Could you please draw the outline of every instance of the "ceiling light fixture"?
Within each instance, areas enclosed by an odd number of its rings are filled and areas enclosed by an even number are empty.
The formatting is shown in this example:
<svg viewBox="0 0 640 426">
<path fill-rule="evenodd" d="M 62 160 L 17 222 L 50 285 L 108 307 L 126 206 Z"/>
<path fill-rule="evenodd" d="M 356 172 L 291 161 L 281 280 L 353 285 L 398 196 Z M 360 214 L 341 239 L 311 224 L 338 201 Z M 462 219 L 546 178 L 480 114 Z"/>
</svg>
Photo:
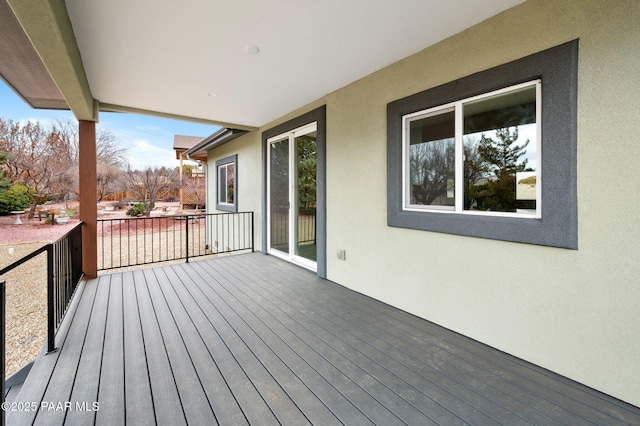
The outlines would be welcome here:
<svg viewBox="0 0 640 426">
<path fill-rule="evenodd" d="M 255 55 L 259 53 L 260 51 L 259 47 L 258 47 L 254 45 L 249 45 L 245 47 L 245 52 L 248 54 Z"/>
<path fill-rule="evenodd" d="M 206 93 L 207 98 L 208 97 L 212 97 L 212 98 L 220 96 L 217 93 L 213 92 L 210 92 Z"/>
</svg>

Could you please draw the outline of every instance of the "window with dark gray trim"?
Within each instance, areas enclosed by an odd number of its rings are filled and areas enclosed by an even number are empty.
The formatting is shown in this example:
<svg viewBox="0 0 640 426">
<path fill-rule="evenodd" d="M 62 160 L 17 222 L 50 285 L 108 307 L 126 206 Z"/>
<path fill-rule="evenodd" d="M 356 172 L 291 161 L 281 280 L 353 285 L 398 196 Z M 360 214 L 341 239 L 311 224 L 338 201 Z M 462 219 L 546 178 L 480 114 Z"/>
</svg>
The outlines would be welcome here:
<svg viewBox="0 0 640 426">
<path fill-rule="evenodd" d="M 446 214 L 480 214 L 507 217 L 540 218 L 540 187 L 537 183 L 540 166 L 540 95 L 540 81 L 532 81 L 403 116 L 403 208 L 407 210 L 439 212 Z"/>
<path fill-rule="evenodd" d="M 577 107 L 577 71 L 578 41 L 576 40 L 503 65 L 462 78 L 388 104 L 387 167 L 388 226 L 400 227 L 509 241 L 577 249 L 577 187 L 576 183 Z M 519 128 L 535 120 L 538 129 L 536 135 L 536 159 L 526 164 L 521 159 L 514 170 L 509 171 L 509 181 L 535 182 L 535 197 L 525 191 L 518 194 L 514 188 L 511 204 L 500 203 L 488 196 L 485 187 L 497 186 L 497 176 L 486 174 L 491 165 L 483 164 L 485 176 L 479 176 L 472 188 L 465 188 L 467 167 L 464 162 L 469 159 L 464 140 L 465 135 L 485 131 L 484 139 L 500 140 L 500 135 L 487 136 L 489 127 L 508 129 L 503 135 L 505 140 L 517 138 Z M 497 127 L 484 121 L 498 117 L 493 110 L 496 106 L 518 120 L 505 120 L 502 113 Z M 523 152 L 524 140 L 510 145 L 516 155 Z M 463 107 L 479 100 L 467 113 Z M 513 102 L 502 97 L 504 93 L 513 95 Z M 535 175 L 529 176 L 531 167 L 535 160 Z M 439 162 L 427 161 L 430 152 Z M 531 92 L 530 87 L 535 87 L 536 93 Z M 440 176 L 435 172 L 442 168 Z"/>
<path fill-rule="evenodd" d="M 231 212 L 237 212 L 237 155 L 233 155 L 216 161 L 216 209 L 219 210 Z"/>
</svg>

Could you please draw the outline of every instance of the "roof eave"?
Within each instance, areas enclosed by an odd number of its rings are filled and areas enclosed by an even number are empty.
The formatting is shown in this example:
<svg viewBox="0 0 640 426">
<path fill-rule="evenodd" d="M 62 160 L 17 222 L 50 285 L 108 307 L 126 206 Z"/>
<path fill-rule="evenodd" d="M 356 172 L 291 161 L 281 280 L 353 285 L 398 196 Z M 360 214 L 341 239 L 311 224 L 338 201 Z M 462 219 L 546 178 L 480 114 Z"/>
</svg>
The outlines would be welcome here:
<svg viewBox="0 0 640 426">
<path fill-rule="evenodd" d="M 191 148 L 185 151 L 182 155 L 188 158 L 197 156 L 204 155 L 209 151 L 219 147 L 248 132 L 246 130 L 222 128 Z"/>
</svg>

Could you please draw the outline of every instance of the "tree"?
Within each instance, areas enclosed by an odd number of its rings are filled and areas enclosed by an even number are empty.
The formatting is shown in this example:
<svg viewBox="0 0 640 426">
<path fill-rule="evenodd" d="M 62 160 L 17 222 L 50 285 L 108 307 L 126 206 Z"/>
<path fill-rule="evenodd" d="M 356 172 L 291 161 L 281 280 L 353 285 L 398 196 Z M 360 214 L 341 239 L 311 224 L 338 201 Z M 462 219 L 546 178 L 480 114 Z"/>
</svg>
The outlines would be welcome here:
<svg viewBox="0 0 640 426">
<path fill-rule="evenodd" d="M 304 210 L 315 209 L 317 205 L 317 158 L 316 149 L 317 145 L 316 138 L 305 134 L 304 136 L 296 138 L 297 144 L 297 152 L 298 162 L 297 166 L 298 174 L 297 188 L 298 194 L 298 206 L 299 210 Z"/>
<path fill-rule="evenodd" d="M 6 164 L 11 157 L 11 153 L 4 151 L 0 146 L 0 214 L 6 214 L 12 211 L 22 210 L 29 206 L 32 201 L 32 197 L 27 188 L 19 182 L 13 184 L 9 179 L 4 176 L 5 172 L 1 167 Z"/>
<path fill-rule="evenodd" d="M 96 169 L 98 201 L 111 194 L 115 191 L 116 185 L 116 181 L 122 170 L 126 161 L 126 154 L 127 150 L 119 144 L 117 137 L 110 131 L 102 127 L 96 127 Z M 54 128 L 58 133 L 63 141 L 67 151 L 66 155 L 71 159 L 73 166 L 76 170 L 79 165 L 79 130 L 77 122 L 73 119 L 69 119 L 64 121 L 57 121 Z M 77 179 L 78 173 L 74 173 L 76 179 L 70 182 L 68 190 L 77 194 L 78 188 Z"/>
<path fill-rule="evenodd" d="M 29 217 L 33 217 L 36 205 L 50 199 L 66 200 L 69 195 L 78 192 L 79 144 L 78 124 L 73 120 L 59 121 L 50 127 L 38 122 L 17 123 L 10 120 L 6 121 L 0 118 L 0 149 L 11 152 L 12 156 L 8 158 L 4 167 L 6 175 L 11 181 L 22 181 L 34 197 Z M 96 136 L 97 164 L 97 178 L 103 189 L 102 194 L 113 190 L 112 185 L 117 170 L 124 164 L 126 149 L 120 146 L 116 137 L 108 129 L 98 128 Z"/>
<path fill-rule="evenodd" d="M 496 129 L 496 140 L 483 134 L 478 144 L 477 149 L 479 160 L 471 161 L 469 167 L 480 175 L 487 179 L 486 183 L 479 185 L 473 185 L 469 187 L 470 196 L 476 201 L 478 209 L 486 210 L 512 212 L 516 210 L 517 205 L 516 194 L 516 173 L 526 171 L 533 171 L 527 165 L 527 160 L 522 158 L 526 153 L 526 148 L 530 141 L 525 141 L 520 147 L 516 144 L 518 137 L 518 126 L 511 128 L 502 128 Z"/>
<path fill-rule="evenodd" d="M 119 144 L 118 138 L 108 129 L 98 126 L 96 129 L 96 156 L 98 165 L 109 166 L 124 167 L 127 159 L 126 154 L 127 150 Z M 67 156 L 77 163 L 79 156 L 79 129 L 77 121 L 70 119 L 65 120 L 58 120 L 53 128 L 64 142 L 67 152 Z"/>
<path fill-rule="evenodd" d="M 117 183 L 119 178 L 122 173 L 122 168 L 112 165 L 98 164 L 96 172 L 97 184 L 97 201 L 101 201 L 105 198 L 113 194 L 117 189 Z"/>
<path fill-rule="evenodd" d="M 455 145 L 453 139 L 444 139 L 410 145 L 410 174 L 413 203 L 425 205 L 430 205 L 438 199 L 440 205 L 453 205 L 454 199 L 447 196 L 449 182 L 455 178 Z"/>
<path fill-rule="evenodd" d="M 149 218 L 156 202 L 164 197 L 179 186 L 179 179 L 178 174 L 175 170 L 164 167 L 148 167 L 141 171 L 131 169 L 129 164 L 121 176 L 120 185 L 122 191 L 129 192 L 145 203 L 145 215 Z"/>
<path fill-rule="evenodd" d="M 8 178 L 13 181 L 22 181 L 33 195 L 33 201 L 28 217 L 33 217 L 36 205 L 50 198 L 54 198 L 65 193 L 68 186 L 74 179 L 72 164 L 72 160 L 64 140 L 56 129 L 48 129 L 39 123 L 28 122 L 24 125 L 11 121 L 0 120 L 0 144 L 3 150 L 12 152 L 12 157 L 6 160 L 5 169 Z"/>
<path fill-rule="evenodd" d="M 11 181 L 5 177 L 6 172 L 2 168 L 3 165 L 7 163 L 7 162 L 11 157 L 11 153 L 4 151 L 0 145 L 0 191 L 7 190 L 11 185 Z"/>
</svg>

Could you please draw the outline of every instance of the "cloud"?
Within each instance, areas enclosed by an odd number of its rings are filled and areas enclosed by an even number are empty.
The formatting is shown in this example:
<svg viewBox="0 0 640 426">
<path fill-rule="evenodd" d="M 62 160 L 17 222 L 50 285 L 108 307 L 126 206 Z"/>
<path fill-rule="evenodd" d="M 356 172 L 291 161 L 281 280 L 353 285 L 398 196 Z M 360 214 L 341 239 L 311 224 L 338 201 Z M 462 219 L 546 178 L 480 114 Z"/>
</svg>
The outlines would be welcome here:
<svg viewBox="0 0 640 426">
<path fill-rule="evenodd" d="M 139 125 L 135 126 L 136 129 L 145 132 L 157 132 L 170 133 L 168 132 L 167 132 L 163 129 L 159 127 L 154 125 L 149 124 L 147 125 Z"/>
<path fill-rule="evenodd" d="M 159 167 L 164 166 L 173 168 L 180 164 L 175 159 L 175 152 L 171 149 L 161 147 L 145 139 L 134 139 L 121 144 L 127 149 L 128 161 L 133 169 L 144 169 L 149 166 L 154 167 Z"/>
<path fill-rule="evenodd" d="M 29 123 L 34 124 L 39 124 L 44 127 L 47 128 L 53 127 L 53 125 L 57 123 L 58 120 L 50 118 L 45 118 L 32 117 L 28 118 L 22 119 L 16 121 L 21 127 L 24 126 Z"/>
</svg>

